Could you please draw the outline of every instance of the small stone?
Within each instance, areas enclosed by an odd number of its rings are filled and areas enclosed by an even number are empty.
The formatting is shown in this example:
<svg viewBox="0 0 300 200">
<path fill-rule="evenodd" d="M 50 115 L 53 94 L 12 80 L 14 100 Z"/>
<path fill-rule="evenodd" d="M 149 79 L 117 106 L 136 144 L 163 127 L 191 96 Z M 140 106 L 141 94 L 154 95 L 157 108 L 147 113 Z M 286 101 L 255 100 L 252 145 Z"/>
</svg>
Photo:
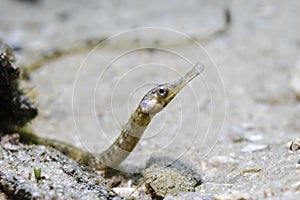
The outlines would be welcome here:
<svg viewBox="0 0 300 200">
<path fill-rule="evenodd" d="M 244 131 L 241 127 L 237 126 L 231 126 L 229 129 L 228 135 L 230 139 L 234 142 L 239 142 L 243 140 L 244 138 Z"/>
<path fill-rule="evenodd" d="M 246 146 L 240 151 L 245 152 L 251 152 L 260 151 L 265 149 L 269 146 L 268 145 L 262 144 L 250 144 Z"/>
<path fill-rule="evenodd" d="M 4 135 L 4 136 L 0 138 L 0 144 L 4 146 L 7 149 L 9 149 L 13 151 L 14 149 L 14 151 L 18 150 L 19 147 L 17 145 L 19 142 L 19 134 L 15 133 L 11 134 Z"/>
<path fill-rule="evenodd" d="M 283 186 L 283 185 L 282 181 L 278 180 L 274 180 L 274 182 L 273 180 L 271 186 L 274 188 L 282 188 Z"/>
<path fill-rule="evenodd" d="M 123 187 L 115 187 L 117 188 L 112 188 L 112 190 L 122 197 L 126 198 L 127 197 L 131 195 L 131 196 L 138 197 L 137 191 L 135 191 L 135 188 Z"/>
<path fill-rule="evenodd" d="M 296 190 L 300 190 L 300 181 L 296 182 L 293 184 L 292 183 L 292 187 Z"/>
<path fill-rule="evenodd" d="M 253 132 L 249 132 L 245 135 L 245 139 L 248 141 L 255 142 L 261 141 L 263 138 L 263 136 L 264 135 L 260 134 Z"/>
<path fill-rule="evenodd" d="M 11 134 L 4 135 L 4 136 L 0 138 L 0 142 L 2 145 L 10 143 L 9 144 L 15 145 L 19 144 L 19 138 L 20 138 L 19 134 L 15 133 Z"/>
<path fill-rule="evenodd" d="M 159 157 L 151 157 L 147 163 L 147 167 L 143 172 L 143 176 L 145 179 L 146 187 L 153 198 L 163 198 L 169 195 L 176 195 L 182 192 L 194 192 L 196 187 L 202 183 L 202 181 L 199 173 L 192 165 L 185 161 L 185 162 L 178 160 L 172 160 L 166 157 L 161 158 Z"/>
<path fill-rule="evenodd" d="M 221 165 L 222 164 L 228 164 L 237 163 L 237 160 L 234 159 L 228 156 L 212 156 L 210 159 L 210 163 L 214 166 L 216 167 Z"/>
<path fill-rule="evenodd" d="M 292 151 L 296 151 L 300 149 L 300 139 L 298 138 L 294 138 L 291 143 L 289 149 Z"/>
<path fill-rule="evenodd" d="M 214 199 L 217 200 L 246 200 L 250 199 L 248 200 L 252 199 L 248 193 L 242 193 L 238 194 L 228 194 L 216 195 Z"/>
</svg>

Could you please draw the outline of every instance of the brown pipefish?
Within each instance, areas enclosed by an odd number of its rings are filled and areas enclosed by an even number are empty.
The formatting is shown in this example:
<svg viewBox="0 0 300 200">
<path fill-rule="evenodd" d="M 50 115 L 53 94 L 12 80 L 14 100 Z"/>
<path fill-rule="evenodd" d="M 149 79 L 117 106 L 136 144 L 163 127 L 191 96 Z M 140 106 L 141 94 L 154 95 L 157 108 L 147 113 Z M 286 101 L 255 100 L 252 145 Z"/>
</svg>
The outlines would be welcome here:
<svg viewBox="0 0 300 200">
<path fill-rule="evenodd" d="M 200 74 L 204 69 L 203 65 L 199 66 L 201 64 L 197 64 L 182 77 L 172 82 L 159 85 L 147 92 L 140 102 L 138 106 L 126 124 L 120 135 L 110 147 L 102 153 L 96 157 L 85 151 L 70 144 L 67 144 L 63 142 L 40 137 L 33 133 L 31 129 L 26 126 L 22 127 L 14 126 L 9 127 L 8 132 L 18 132 L 22 135 L 21 140 L 22 142 L 39 144 L 52 146 L 63 153 L 80 162 L 101 170 L 119 165 L 131 152 L 139 141 L 154 116 L 166 107 L 179 92 L 183 88 L 194 78 Z M 0 41 L 0 60 L 4 66 L 13 63 L 13 52 Z M 19 82 L 15 81 L 13 86 L 17 87 Z M 12 66 L 11 70 L 19 70 L 13 66 Z M 20 98 L 25 101 L 23 96 L 13 98 Z M 17 95 L 23 95 L 19 91 Z M 11 76 L 16 79 L 17 75 Z M 26 108 L 30 105 L 27 103 Z"/>
<path fill-rule="evenodd" d="M 150 90 L 142 99 L 121 132 L 120 136 L 115 141 L 109 148 L 99 155 L 93 155 L 90 153 L 74 146 L 63 142 L 40 137 L 36 135 L 31 131 L 26 129 L 19 130 L 17 131 L 22 133 L 23 142 L 39 144 L 52 146 L 66 155 L 79 162 L 97 169 L 102 170 L 118 166 L 127 157 L 137 144 L 154 116 L 165 108 L 180 91 L 183 88 L 193 79 L 201 73 L 204 69 L 203 65 L 199 66 L 201 64 L 196 64 L 192 69 L 179 79 L 172 82 L 160 85 Z"/>
<path fill-rule="evenodd" d="M 180 91 L 183 88 L 193 79 L 197 76 L 203 71 L 204 68 L 201 64 L 201 68 L 198 63 L 182 77 L 172 82 L 163 84 L 156 87 L 147 92 L 140 102 L 138 106 L 126 124 L 122 131 L 120 135 L 110 147 L 98 156 L 95 159 L 92 163 L 90 161 L 89 165 L 93 166 L 94 168 L 102 170 L 119 165 L 130 153 L 134 149 L 136 145 L 139 141 L 154 116 L 165 108 Z"/>
</svg>

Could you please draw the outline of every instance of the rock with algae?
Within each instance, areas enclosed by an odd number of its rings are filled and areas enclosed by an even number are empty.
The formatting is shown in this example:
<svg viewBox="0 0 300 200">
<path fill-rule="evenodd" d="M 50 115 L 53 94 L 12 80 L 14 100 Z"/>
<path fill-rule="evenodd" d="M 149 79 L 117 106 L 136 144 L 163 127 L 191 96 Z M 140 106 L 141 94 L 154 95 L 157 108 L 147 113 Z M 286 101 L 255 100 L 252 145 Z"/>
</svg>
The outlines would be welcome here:
<svg viewBox="0 0 300 200">
<path fill-rule="evenodd" d="M 10 131 L 16 127 L 20 127 L 23 126 L 32 119 L 37 116 L 38 112 L 36 107 L 28 97 L 24 93 L 19 87 L 20 69 L 13 64 L 15 60 L 12 50 L 5 44 L 0 40 L 0 131 Z"/>
<path fill-rule="evenodd" d="M 33 145 L 29 146 L 18 143 L 18 134 L 13 134 L 1 137 L 0 152 L 0 191 L 4 192 L 9 199 L 112 199 L 116 200 L 120 198 L 107 186 L 105 181 L 99 173 L 87 167 L 81 165 L 52 148 L 39 145 Z"/>
<path fill-rule="evenodd" d="M 145 178 L 146 186 L 154 199 L 161 199 L 169 195 L 176 195 L 181 192 L 191 192 L 195 191 L 195 187 L 201 184 L 202 180 L 200 174 L 192 165 L 187 162 L 185 162 L 178 160 L 172 160 L 165 157 L 161 158 L 155 157 L 151 157 L 147 163 L 147 167 L 143 172 L 143 177 Z"/>
</svg>

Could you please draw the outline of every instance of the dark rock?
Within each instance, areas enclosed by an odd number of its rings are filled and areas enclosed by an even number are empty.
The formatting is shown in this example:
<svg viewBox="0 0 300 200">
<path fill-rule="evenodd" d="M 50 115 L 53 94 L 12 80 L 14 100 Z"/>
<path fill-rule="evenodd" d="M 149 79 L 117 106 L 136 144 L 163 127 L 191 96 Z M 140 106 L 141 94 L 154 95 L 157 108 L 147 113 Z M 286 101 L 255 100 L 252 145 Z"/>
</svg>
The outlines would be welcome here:
<svg viewBox="0 0 300 200">
<path fill-rule="evenodd" d="M 28 97 L 24 93 L 19 87 L 20 69 L 13 64 L 14 60 L 14 56 L 12 50 L 6 45 L 0 41 L 0 103 L 0 131 L 9 131 L 14 127 L 19 126 L 23 126 L 32 119 L 37 116 L 38 112 L 36 107 Z"/>
</svg>

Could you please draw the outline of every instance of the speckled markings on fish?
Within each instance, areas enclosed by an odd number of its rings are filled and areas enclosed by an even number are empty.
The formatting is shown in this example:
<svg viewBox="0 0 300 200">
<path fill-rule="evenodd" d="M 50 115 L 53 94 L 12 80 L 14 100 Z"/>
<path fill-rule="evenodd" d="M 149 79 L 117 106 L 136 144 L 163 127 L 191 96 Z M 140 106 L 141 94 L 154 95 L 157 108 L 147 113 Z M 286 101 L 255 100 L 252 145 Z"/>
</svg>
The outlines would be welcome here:
<svg viewBox="0 0 300 200">
<path fill-rule="evenodd" d="M 89 163 L 89 165 L 97 169 L 103 170 L 110 167 L 114 167 L 120 164 L 130 153 L 134 149 L 136 145 L 139 141 L 147 127 L 150 123 L 152 118 L 158 113 L 166 107 L 179 92 L 182 88 L 194 78 L 200 74 L 204 69 L 203 65 L 197 64 L 182 77 L 172 82 L 160 85 L 152 89 L 143 97 L 138 106 L 132 115 L 122 131 L 120 135 L 110 147 L 98 156 L 94 160 Z"/>
</svg>

